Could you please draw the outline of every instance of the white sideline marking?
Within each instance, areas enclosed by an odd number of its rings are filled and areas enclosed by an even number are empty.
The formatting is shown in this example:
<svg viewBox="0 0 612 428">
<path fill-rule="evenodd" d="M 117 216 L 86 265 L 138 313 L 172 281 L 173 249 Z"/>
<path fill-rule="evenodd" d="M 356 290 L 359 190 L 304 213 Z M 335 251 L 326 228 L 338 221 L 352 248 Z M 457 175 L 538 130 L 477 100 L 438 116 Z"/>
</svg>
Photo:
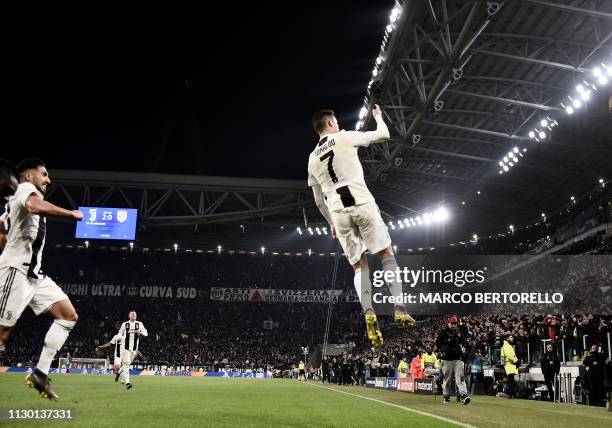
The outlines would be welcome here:
<svg viewBox="0 0 612 428">
<path fill-rule="evenodd" d="M 419 414 L 425 416 L 437 419 L 445 422 L 454 424 L 462 427 L 469 428 L 476 428 L 475 426 L 467 424 L 457 421 L 441 416 L 410 408 L 410 407 L 403 406 L 396 404 L 365 396 L 351 393 L 336 389 L 327 387 L 320 385 L 314 385 L 311 383 L 306 383 L 309 385 L 318 387 L 352 396 L 357 397 L 368 400 L 387 405 L 401 409 L 407 411 Z"/>
</svg>

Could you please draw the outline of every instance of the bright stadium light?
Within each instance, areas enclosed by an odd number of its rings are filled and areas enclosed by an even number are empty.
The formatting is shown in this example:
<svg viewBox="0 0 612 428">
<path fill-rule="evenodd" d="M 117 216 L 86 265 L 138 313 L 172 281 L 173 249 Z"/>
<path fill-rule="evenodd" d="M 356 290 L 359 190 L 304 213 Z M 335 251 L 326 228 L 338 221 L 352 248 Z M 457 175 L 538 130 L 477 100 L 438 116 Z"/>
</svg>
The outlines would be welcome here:
<svg viewBox="0 0 612 428">
<path fill-rule="evenodd" d="M 424 221 L 425 225 L 429 226 L 432 222 L 431 215 L 429 213 L 425 213 L 424 216 Z"/>
<path fill-rule="evenodd" d="M 310 235 L 314 235 L 314 232 L 312 228 L 310 227 L 308 227 L 308 232 L 309 230 Z"/>
<path fill-rule="evenodd" d="M 546 137 L 546 133 L 544 131 L 540 131 L 539 134 L 539 138 L 541 139 L 545 139 Z"/>
<path fill-rule="evenodd" d="M 508 158 L 506 155 L 503 159 L 503 162 L 508 162 Z"/>
<path fill-rule="evenodd" d="M 536 136 L 535 135 L 534 131 L 530 131 L 528 134 L 529 138 L 532 139 Z"/>
<path fill-rule="evenodd" d="M 518 162 L 518 158 L 517 157 L 513 157 L 513 160 L 516 164 Z"/>
<path fill-rule="evenodd" d="M 543 118 L 540 122 L 540 125 L 543 127 L 547 127 L 549 123 L 548 120 L 544 119 Z"/>
<path fill-rule="evenodd" d="M 575 108 L 580 108 L 582 105 L 581 101 L 578 99 L 573 99 L 572 103 Z"/>
<path fill-rule="evenodd" d="M 302 235 L 303 233 L 300 227 L 296 227 L 298 228 L 296 229 L 299 235 Z"/>
<path fill-rule="evenodd" d="M 367 108 L 365 107 L 366 106 L 362 107 L 359 113 L 359 119 L 361 120 L 366 116 L 367 112 Z"/>
<path fill-rule="evenodd" d="M 390 226 L 392 230 L 395 230 L 395 226 L 391 220 L 389 223 L 389 227 Z"/>
<path fill-rule="evenodd" d="M 595 67 L 593 70 L 593 75 L 596 77 L 598 77 L 602 75 L 602 71 L 599 67 Z"/>
<path fill-rule="evenodd" d="M 606 76 L 602 75 L 600 76 L 599 76 L 597 80 L 599 84 L 603 85 L 605 86 L 608 82 L 608 80 Z"/>
<path fill-rule="evenodd" d="M 579 83 L 576 87 L 576 92 L 581 93 L 584 91 L 584 87 L 580 84 Z"/>
<path fill-rule="evenodd" d="M 514 147 L 513 150 L 514 153 L 518 153 L 519 151 L 518 147 Z"/>
<path fill-rule="evenodd" d="M 217 247 L 217 251 L 220 255 L 222 248 L 222 247 L 223 246 L 219 245 Z"/>
<path fill-rule="evenodd" d="M 262 254 L 266 253 L 265 252 L 265 248 L 263 245 L 260 249 Z"/>
<path fill-rule="evenodd" d="M 380 57 L 377 57 L 376 62 L 377 65 L 380 65 L 383 61 L 382 57 L 378 56 Z"/>
<path fill-rule="evenodd" d="M 441 207 L 437 209 L 436 214 L 440 221 L 444 221 L 443 222 L 448 220 L 450 216 L 450 214 L 446 208 L 445 207 Z"/>
<path fill-rule="evenodd" d="M 373 70 L 372 74 L 375 78 L 376 77 L 378 73 L 378 69 L 375 67 Z"/>
<path fill-rule="evenodd" d="M 476 192 L 479 196 L 481 193 L 481 191 L 479 190 Z"/>
<path fill-rule="evenodd" d="M 503 167 L 504 163 L 505 162 L 499 161 L 499 165 Z"/>
<path fill-rule="evenodd" d="M 416 220 L 417 224 L 422 225 L 422 221 L 420 216 L 418 216 L 414 219 Z"/>
<path fill-rule="evenodd" d="M 393 30 L 393 26 L 389 24 L 389 25 L 386 26 L 386 29 L 387 33 L 391 33 Z"/>
<path fill-rule="evenodd" d="M 322 230 L 324 235 L 328 235 L 327 227 L 323 227 Z"/>
<path fill-rule="evenodd" d="M 89 241 L 85 240 L 87 241 L 84 241 L 85 248 L 88 248 L 89 246 Z M 133 247 L 133 243 L 130 243 L 130 246 Z"/>
<path fill-rule="evenodd" d="M 499 170 L 499 174 L 503 174 L 503 170 Z"/>
<path fill-rule="evenodd" d="M 591 92 L 592 91 L 588 90 L 583 92 L 580 94 L 581 99 L 585 101 L 589 100 L 591 93 Z"/>
<path fill-rule="evenodd" d="M 566 106 L 565 109 L 566 113 L 570 115 L 574 113 L 574 108 L 571 106 Z"/>
<path fill-rule="evenodd" d="M 503 170 L 507 172 L 508 170 L 509 172 L 509 167 L 506 165 L 504 165 L 503 168 Z"/>
<path fill-rule="evenodd" d="M 311 256 L 312 252 L 312 250 L 310 249 L 308 249 L 308 255 Z"/>
<path fill-rule="evenodd" d="M 316 227 L 315 229 L 318 235 L 322 235 L 320 234 L 322 233 L 319 227 Z"/>
</svg>

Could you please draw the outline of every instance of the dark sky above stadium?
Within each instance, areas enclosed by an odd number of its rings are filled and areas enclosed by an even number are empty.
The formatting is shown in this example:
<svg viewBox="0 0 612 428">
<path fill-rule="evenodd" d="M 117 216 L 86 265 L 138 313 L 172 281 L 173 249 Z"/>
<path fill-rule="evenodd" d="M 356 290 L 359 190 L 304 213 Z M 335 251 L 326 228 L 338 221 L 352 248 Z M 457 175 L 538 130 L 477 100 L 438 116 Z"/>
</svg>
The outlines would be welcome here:
<svg viewBox="0 0 612 428">
<path fill-rule="evenodd" d="M 304 179 L 307 156 L 316 140 L 310 125 L 310 115 L 318 108 L 335 108 L 342 128 L 350 129 L 354 126 L 393 2 L 385 1 L 234 2 L 185 4 L 179 2 L 131 4 L 89 3 L 68 6 L 59 4 L 5 6 L 0 33 L 3 41 L 2 116 L 2 146 L 0 156 L 16 161 L 31 155 L 45 159 L 50 168 L 107 170 Z"/>
</svg>

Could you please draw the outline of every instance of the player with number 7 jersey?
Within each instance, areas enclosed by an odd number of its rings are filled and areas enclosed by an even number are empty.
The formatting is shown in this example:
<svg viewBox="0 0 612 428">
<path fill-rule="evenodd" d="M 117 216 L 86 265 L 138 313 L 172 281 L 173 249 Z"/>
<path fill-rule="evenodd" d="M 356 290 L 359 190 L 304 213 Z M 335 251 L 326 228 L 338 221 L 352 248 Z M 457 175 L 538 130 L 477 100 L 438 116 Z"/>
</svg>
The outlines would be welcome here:
<svg viewBox="0 0 612 428">
<path fill-rule="evenodd" d="M 389 130 L 382 117 L 382 113 L 378 105 L 373 105 L 372 114 L 376 123 L 376 130 L 364 132 L 340 130 L 334 112 L 330 110 L 319 110 L 313 116 L 313 126 L 319 137 L 317 145 L 309 156 L 308 169 L 308 185 L 312 187 L 315 202 L 324 217 L 331 226 L 333 237 L 338 239 L 348 259 L 355 271 L 354 284 L 365 314 L 368 337 L 374 346 L 379 347 L 383 345 L 383 339 L 372 304 L 371 287 L 368 264 L 365 255 L 366 250 L 381 257 L 384 271 L 394 271 L 398 266 L 394 256 L 388 231 L 382 219 L 377 205 L 365 182 L 363 170 L 358 154 L 358 148 L 385 141 L 390 138 Z M 394 306 L 395 320 L 407 325 L 413 324 L 414 320 L 407 314 L 404 305 L 399 304 Z M 396 280 L 387 283 L 393 296 L 402 296 L 402 283 Z"/>
</svg>

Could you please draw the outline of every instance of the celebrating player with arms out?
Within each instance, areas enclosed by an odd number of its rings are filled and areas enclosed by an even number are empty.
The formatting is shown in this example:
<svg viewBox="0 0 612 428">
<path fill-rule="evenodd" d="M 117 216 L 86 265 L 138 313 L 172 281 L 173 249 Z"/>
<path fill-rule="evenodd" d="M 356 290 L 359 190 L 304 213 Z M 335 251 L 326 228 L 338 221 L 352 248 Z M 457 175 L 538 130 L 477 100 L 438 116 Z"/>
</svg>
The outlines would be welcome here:
<svg viewBox="0 0 612 428">
<path fill-rule="evenodd" d="M 64 343 L 78 318 L 75 309 L 67 296 L 54 281 L 42 273 L 41 265 L 46 233 L 46 217 L 51 216 L 82 220 L 82 212 L 66 210 L 43 200 L 50 181 L 49 175 L 43 162 L 37 159 L 26 159 L 17 165 L 16 172 L 19 177 L 19 184 L 14 195 L 9 197 L 5 212 L 0 218 L 0 245 L 6 243 L 0 256 L 0 349 L 4 348 L 10 333 L 26 306 L 30 306 L 36 315 L 46 312 L 55 319 L 46 335 L 43 350 L 35 370 L 25 379 L 28 385 L 37 389 L 43 397 L 56 400 L 60 397 L 52 390 L 48 374 L 53 359 Z"/>
<path fill-rule="evenodd" d="M 334 112 L 330 110 L 321 110 L 314 113 L 312 120 L 314 129 L 319 134 L 319 143 L 310 155 L 308 166 L 308 183 L 313 189 L 315 202 L 322 214 L 331 226 L 333 238 L 338 238 L 348 259 L 355 271 L 354 284 L 365 315 L 368 336 L 374 347 L 382 346 L 383 340 L 375 312 L 372 306 L 371 285 L 367 260 L 365 254 L 366 250 L 381 257 L 383 270 L 395 272 L 398 267 L 391 245 L 391 240 L 374 199 L 366 185 L 362 168 L 358 155 L 358 147 L 389 140 L 390 135 L 378 105 L 373 105 L 372 114 L 377 124 L 377 130 L 368 132 L 350 131 L 340 131 Z M 395 305 L 395 320 L 407 325 L 414 324 L 414 320 L 407 313 L 404 305 Z M 388 284 L 392 295 L 399 297 L 402 293 L 402 282 L 395 280 Z"/>
<path fill-rule="evenodd" d="M 121 356 L 122 346 L 122 337 L 117 333 L 109 342 L 102 345 L 96 346 L 95 350 L 98 352 L 103 349 L 108 348 L 114 345 L 115 349 L 114 350 L 114 355 L 113 368 L 115 375 L 115 382 L 117 382 L 119 378 L 120 374 L 120 370 L 122 362 Z"/>
<path fill-rule="evenodd" d="M 139 354 L 138 348 L 140 339 L 140 336 L 148 336 L 148 333 L 142 322 L 137 321 L 137 315 L 135 310 L 131 310 L 129 313 L 129 321 L 123 323 L 118 334 L 121 336 L 123 344 L 122 357 L 122 365 L 119 374 L 123 374 L 123 381 L 125 382 L 127 389 L 131 389 L 129 369 L 130 365 Z"/>
</svg>

